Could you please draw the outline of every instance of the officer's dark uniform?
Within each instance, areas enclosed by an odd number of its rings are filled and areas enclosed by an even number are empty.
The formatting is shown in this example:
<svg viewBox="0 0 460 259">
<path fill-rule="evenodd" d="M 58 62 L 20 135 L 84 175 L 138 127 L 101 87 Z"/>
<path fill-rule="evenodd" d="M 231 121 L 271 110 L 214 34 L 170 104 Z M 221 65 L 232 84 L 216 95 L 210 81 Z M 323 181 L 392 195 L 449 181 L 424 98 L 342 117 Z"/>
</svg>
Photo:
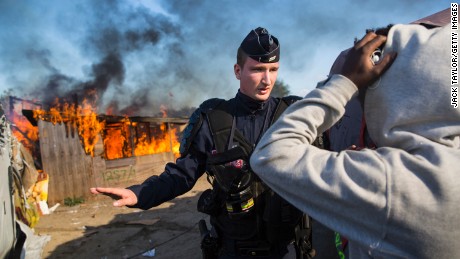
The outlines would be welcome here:
<svg viewBox="0 0 460 259">
<path fill-rule="evenodd" d="M 152 176 L 140 185 L 135 185 L 128 188 L 134 192 L 138 198 L 138 203 L 134 206 L 145 210 L 172 199 L 192 189 L 197 180 L 206 172 L 212 174 L 219 173 L 225 178 L 227 173 L 234 169 L 237 175 L 240 170 L 249 170 L 248 159 L 238 159 L 221 163 L 223 170 L 216 169 L 218 162 L 211 165 L 211 160 L 223 153 L 217 150 L 213 137 L 212 125 L 209 120 L 209 115 L 216 107 L 220 107 L 228 113 L 231 118 L 232 135 L 244 136 L 245 141 L 239 141 L 230 136 L 228 149 L 243 145 L 251 152 L 257 142 L 273 121 L 274 116 L 279 103 L 284 100 L 271 97 L 265 102 L 256 101 L 238 91 L 234 98 L 228 101 L 213 99 L 206 101 L 194 112 L 184 133 L 181 144 L 181 157 L 177 159 L 176 163 L 167 163 L 165 172 L 158 176 Z M 214 191 L 204 192 L 209 196 L 200 198 L 201 202 L 205 201 L 206 205 L 200 204 L 202 210 L 211 215 L 210 219 L 219 241 L 220 257 L 266 256 L 261 258 L 282 258 L 288 251 L 289 246 L 293 247 L 292 242 L 295 238 L 295 227 L 302 218 L 302 214 L 270 190 L 252 172 L 250 185 L 251 197 L 234 201 L 239 207 L 240 211 L 233 210 L 229 200 L 229 189 L 241 187 L 242 179 L 231 179 L 232 183 L 225 179 L 220 182 L 228 181 L 222 185 L 215 181 L 213 185 Z M 264 29 L 259 28 L 252 31 L 248 36 L 256 37 L 259 42 L 264 40 L 269 44 L 273 44 L 273 38 L 277 48 L 279 42 Z M 289 258 L 295 258 L 295 253 L 290 249 Z M 237 190 L 237 193 L 242 193 L 246 190 Z M 240 185 L 231 187 L 236 183 Z"/>
</svg>

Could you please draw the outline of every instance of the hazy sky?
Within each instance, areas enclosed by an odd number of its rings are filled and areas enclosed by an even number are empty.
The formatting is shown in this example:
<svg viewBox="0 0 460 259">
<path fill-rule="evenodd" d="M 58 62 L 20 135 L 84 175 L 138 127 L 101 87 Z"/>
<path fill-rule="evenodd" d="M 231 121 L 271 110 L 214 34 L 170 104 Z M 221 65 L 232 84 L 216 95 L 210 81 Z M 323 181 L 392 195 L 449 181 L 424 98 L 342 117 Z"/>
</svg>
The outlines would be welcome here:
<svg viewBox="0 0 460 259">
<path fill-rule="evenodd" d="M 416 0 L 369 1 L 363 0 L 330 1 L 232 0 L 215 0 L 133 0 L 129 1 L 87 0 L 64 1 L 60 0 L 0 0 L 0 94 L 8 93 L 21 98 L 47 102 L 59 97 L 81 96 L 93 89 L 97 89 L 99 112 L 103 113 L 109 108 L 118 113 L 146 116 L 158 114 L 160 105 L 167 105 L 172 109 L 197 106 L 206 99 L 214 97 L 229 98 L 234 97 L 239 85 L 233 73 L 237 47 L 250 30 L 260 26 L 266 28 L 281 41 L 281 66 L 279 76 L 289 87 L 292 94 L 303 96 L 316 86 L 317 81 L 325 79 L 334 60 L 341 51 L 351 46 L 355 37 L 361 38 L 367 28 L 374 28 L 399 23 L 407 23 L 450 7 L 450 1 Z"/>
</svg>

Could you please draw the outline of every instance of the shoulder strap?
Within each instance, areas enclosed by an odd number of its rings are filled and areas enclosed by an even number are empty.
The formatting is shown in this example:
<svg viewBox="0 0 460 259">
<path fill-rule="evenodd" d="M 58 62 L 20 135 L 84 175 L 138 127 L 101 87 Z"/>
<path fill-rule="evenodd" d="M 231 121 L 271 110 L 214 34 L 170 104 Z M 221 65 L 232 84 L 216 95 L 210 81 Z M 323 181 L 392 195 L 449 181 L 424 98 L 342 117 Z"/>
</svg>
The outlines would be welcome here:
<svg viewBox="0 0 460 259">
<path fill-rule="evenodd" d="M 247 142 L 246 138 L 236 129 L 232 133 L 233 122 L 234 124 L 233 117 L 234 99 L 229 100 L 221 102 L 213 109 L 208 111 L 207 116 L 209 125 L 213 138 L 216 149 L 219 153 L 226 151 L 229 147 L 228 148 L 229 139 L 233 138 L 238 141 L 241 146 L 250 153 L 252 151 L 252 147 Z"/>
<path fill-rule="evenodd" d="M 213 109 L 208 111 L 207 114 L 208 119 L 211 131 L 213 134 L 219 134 L 223 132 L 228 131 L 230 127 L 231 129 L 233 117 L 231 114 L 231 106 L 230 101 L 222 101 Z"/>
<path fill-rule="evenodd" d="M 224 99 L 216 98 L 212 98 L 203 102 L 199 107 L 202 111 L 206 112 L 215 108 L 223 102 L 225 102 L 225 100 Z"/>
<path fill-rule="evenodd" d="M 231 106 L 230 101 L 223 101 L 217 105 L 214 109 L 209 111 L 207 115 L 209 126 L 213 137 L 214 143 L 218 152 L 223 152 L 226 147 L 226 143 L 228 143 L 228 139 L 230 135 L 233 121 L 233 117 L 231 113 Z"/>
<path fill-rule="evenodd" d="M 204 115 L 225 100 L 222 99 L 214 98 L 205 101 L 196 109 L 190 117 L 187 125 L 183 132 L 181 139 L 180 149 L 180 153 L 182 157 L 187 155 L 190 152 L 194 152 L 191 148 L 192 142 L 201 127 Z"/>
</svg>

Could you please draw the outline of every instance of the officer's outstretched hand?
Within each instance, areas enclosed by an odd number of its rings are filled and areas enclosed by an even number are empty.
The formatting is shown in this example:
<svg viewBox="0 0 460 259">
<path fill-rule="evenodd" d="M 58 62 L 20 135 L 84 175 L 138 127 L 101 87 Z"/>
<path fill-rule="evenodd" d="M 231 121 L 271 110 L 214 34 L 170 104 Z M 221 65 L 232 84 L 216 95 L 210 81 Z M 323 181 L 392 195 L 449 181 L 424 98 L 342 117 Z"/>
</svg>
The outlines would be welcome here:
<svg viewBox="0 0 460 259">
<path fill-rule="evenodd" d="M 116 200 L 113 204 L 113 206 L 119 207 L 124 206 L 131 206 L 137 204 L 138 200 L 136 195 L 131 190 L 122 188 L 113 188 L 93 187 L 95 188 L 90 188 L 90 192 L 94 194 L 99 194 L 106 195 Z"/>
<path fill-rule="evenodd" d="M 378 63 L 374 64 L 371 59 L 371 56 L 375 49 L 382 45 L 386 42 L 386 36 L 378 35 L 373 32 L 369 32 L 359 41 L 355 43 L 354 47 L 350 49 L 346 57 L 344 64 L 339 72 L 341 74 L 351 80 L 359 89 L 367 87 L 371 85 L 391 66 L 396 57 L 396 53 L 386 53 Z"/>
</svg>

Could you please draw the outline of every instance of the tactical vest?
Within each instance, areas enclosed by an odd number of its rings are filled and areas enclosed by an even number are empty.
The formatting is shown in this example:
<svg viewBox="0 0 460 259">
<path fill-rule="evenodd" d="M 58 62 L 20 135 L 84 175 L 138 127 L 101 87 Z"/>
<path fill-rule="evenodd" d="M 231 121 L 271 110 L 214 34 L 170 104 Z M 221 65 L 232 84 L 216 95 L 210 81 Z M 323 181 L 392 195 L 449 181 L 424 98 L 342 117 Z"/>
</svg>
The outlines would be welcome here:
<svg viewBox="0 0 460 259">
<path fill-rule="evenodd" d="M 288 243 L 294 240 L 299 241 L 301 239 L 309 244 L 311 233 L 309 218 L 267 187 L 252 171 L 249 165 L 249 158 L 253 150 L 252 146 L 235 126 L 235 119 L 231 113 L 233 111 L 232 102 L 221 100 L 214 108 L 205 113 L 206 114 L 216 150 L 208 154 L 207 161 L 208 173 L 213 179 L 213 190 L 205 191 L 200 200 L 198 206 L 199 211 L 211 214 L 211 221 L 217 224 L 221 228 L 225 228 L 226 232 L 231 238 L 240 239 L 250 238 L 255 236 L 272 244 Z M 291 98 L 280 98 L 271 121 L 270 126 L 289 105 L 295 101 Z M 240 230 L 237 226 L 244 226 Z"/>
</svg>

